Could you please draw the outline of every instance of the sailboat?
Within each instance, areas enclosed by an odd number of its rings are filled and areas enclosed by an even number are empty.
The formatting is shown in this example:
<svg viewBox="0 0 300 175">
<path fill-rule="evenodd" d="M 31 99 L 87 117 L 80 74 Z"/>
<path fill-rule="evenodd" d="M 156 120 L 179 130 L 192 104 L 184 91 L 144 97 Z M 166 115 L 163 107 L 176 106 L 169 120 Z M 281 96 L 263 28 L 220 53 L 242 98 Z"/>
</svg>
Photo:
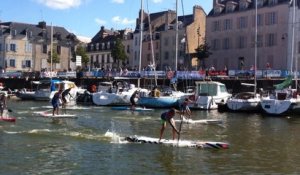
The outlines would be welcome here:
<svg viewBox="0 0 300 175">
<path fill-rule="evenodd" d="M 294 76 L 295 75 L 296 82 L 296 86 L 295 84 L 296 89 L 292 89 L 291 87 L 292 83 L 292 75 L 288 76 L 285 81 L 279 84 L 274 86 L 275 88 L 274 92 L 269 95 L 266 97 L 262 98 L 261 102 L 261 106 L 264 112 L 268 114 L 275 115 L 285 115 L 290 113 L 291 112 L 299 112 L 300 110 L 300 99 L 297 93 L 297 62 L 297 58 L 296 60 Z M 296 5 L 296 1 L 294 0 L 293 4 L 292 31 L 292 35 L 291 40 L 292 38 L 291 51 L 291 56 L 292 60 L 291 63 L 292 65 L 295 58 L 294 57 L 294 47 L 295 41 L 294 43 L 295 27 L 295 19 Z M 291 71 L 292 73 L 293 66 L 291 66 Z"/>
<path fill-rule="evenodd" d="M 235 95 L 228 99 L 227 104 L 228 109 L 231 111 L 237 112 L 246 111 L 259 111 L 260 109 L 260 103 L 261 99 L 259 94 L 257 92 L 257 78 L 256 74 L 257 56 L 257 9 L 257 0 L 255 2 L 255 40 L 254 54 L 255 52 L 254 61 L 255 64 L 254 69 L 254 84 L 242 83 L 242 85 L 249 86 L 253 86 L 254 90 L 253 92 L 242 92 Z"/>
<path fill-rule="evenodd" d="M 174 107 L 178 107 L 180 101 L 183 97 L 187 96 L 185 93 L 178 91 L 171 90 L 165 93 L 161 93 L 162 95 L 158 97 L 154 97 L 149 95 L 150 94 L 144 94 L 146 95 L 140 97 L 138 101 L 138 105 L 146 107 L 157 108 L 163 108 Z M 176 0 L 176 28 L 175 35 L 176 33 L 175 50 L 175 70 L 177 70 L 177 66 L 178 48 L 178 14 L 177 9 L 178 3 Z M 155 65 L 155 62 L 153 50 L 152 37 L 150 37 L 151 39 L 152 54 L 153 64 Z M 150 20 L 150 14 L 148 11 L 149 15 L 148 19 L 149 25 L 151 25 Z M 157 82 L 156 77 L 155 75 L 155 86 L 157 86 Z M 150 34 L 152 33 L 151 28 L 150 26 L 149 29 Z M 155 68 L 155 66 L 154 67 L 154 71 L 156 71 Z M 144 30 L 141 30 L 141 34 L 143 31 Z M 141 19 L 141 23 L 143 22 Z"/>
</svg>

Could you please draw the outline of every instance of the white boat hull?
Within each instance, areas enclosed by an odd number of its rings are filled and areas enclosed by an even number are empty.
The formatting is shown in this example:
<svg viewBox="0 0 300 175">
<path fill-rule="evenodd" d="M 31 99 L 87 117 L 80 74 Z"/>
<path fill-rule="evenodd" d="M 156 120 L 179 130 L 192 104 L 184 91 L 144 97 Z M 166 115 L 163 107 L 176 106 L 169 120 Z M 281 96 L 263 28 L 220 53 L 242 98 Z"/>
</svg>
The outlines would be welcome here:
<svg viewBox="0 0 300 175">
<path fill-rule="evenodd" d="M 227 106 L 229 110 L 234 111 L 256 111 L 260 109 L 260 98 L 251 98 L 249 99 L 229 99 L 227 102 Z"/>
</svg>

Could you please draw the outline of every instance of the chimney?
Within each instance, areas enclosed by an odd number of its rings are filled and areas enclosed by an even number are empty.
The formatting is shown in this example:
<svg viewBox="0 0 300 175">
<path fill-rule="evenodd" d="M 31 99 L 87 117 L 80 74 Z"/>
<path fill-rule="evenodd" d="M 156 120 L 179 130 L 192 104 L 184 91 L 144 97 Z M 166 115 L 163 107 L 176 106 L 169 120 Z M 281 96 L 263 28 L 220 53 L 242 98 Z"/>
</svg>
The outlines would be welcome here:
<svg viewBox="0 0 300 175">
<path fill-rule="evenodd" d="M 42 21 L 38 23 L 38 27 L 42 29 L 46 29 L 46 22 L 44 21 Z"/>
</svg>

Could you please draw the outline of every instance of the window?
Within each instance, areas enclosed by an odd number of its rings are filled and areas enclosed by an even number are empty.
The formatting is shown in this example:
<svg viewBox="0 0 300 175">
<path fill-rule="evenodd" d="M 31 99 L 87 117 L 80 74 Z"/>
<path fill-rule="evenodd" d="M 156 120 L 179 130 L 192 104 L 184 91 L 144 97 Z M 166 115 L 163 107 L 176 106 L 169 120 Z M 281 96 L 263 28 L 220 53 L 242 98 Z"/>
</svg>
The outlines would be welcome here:
<svg viewBox="0 0 300 175">
<path fill-rule="evenodd" d="M 126 52 L 129 53 L 130 53 L 130 45 L 127 45 L 127 47 Z"/>
<path fill-rule="evenodd" d="M 25 60 L 25 67 L 27 68 L 31 68 L 31 60 Z"/>
<path fill-rule="evenodd" d="M 167 46 L 168 46 L 169 41 L 168 38 L 164 38 L 164 45 Z"/>
<path fill-rule="evenodd" d="M 15 67 L 15 59 L 10 59 L 9 62 L 9 67 Z"/>
<path fill-rule="evenodd" d="M 223 41 L 223 49 L 226 50 L 230 49 L 230 39 L 229 38 L 225 38 Z"/>
<path fill-rule="evenodd" d="M 258 14 L 257 17 L 257 26 L 263 26 L 263 14 Z M 253 26 L 254 28 L 255 26 L 256 17 L 254 14 L 253 16 L 253 24 L 252 22 Z"/>
<path fill-rule="evenodd" d="M 1 42 L 0 45 L 0 51 L 3 51 Z"/>
<path fill-rule="evenodd" d="M 58 50 L 56 50 L 58 55 L 62 54 L 61 53 L 61 46 L 57 46 L 56 49 Z"/>
<path fill-rule="evenodd" d="M 30 52 L 29 53 L 32 52 L 32 44 L 27 41 L 25 43 L 25 52 L 28 52 L 26 53 Z"/>
<path fill-rule="evenodd" d="M 220 47 L 220 41 L 218 39 L 214 39 L 213 41 L 212 39 L 212 49 L 214 50 L 218 50 Z"/>
<path fill-rule="evenodd" d="M 148 43 L 148 50 L 151 50 L 151 43 Z"/>
<path fill-rule="evenodd" d="M 225 19 L 224 24 L 224 28 L 225 32 L 226 30 L 230 30 L 232 27 L 232 23 L 230 19 Z"/>
<path fill-rule="evenodd" d="M 258 8 L 263 7 L 264 0 L 257 0 L 257 6 Z"/>
<path fill-rule="evenodd" d="M 165 60 L 168 60 L 169 58 L 169 52 L 165 52 L 164 57 Z"/>
<path fill-rule="evenodd" d="M 275 12 L 269 12 L 271 13 L 267 13 L 266 16 L 266 25 L 272 25 L 277 24 L 277 13 Z"/>
<path fill-rule="evenodd" d="M 42 48 L 42 53 L 46 54 L 47 52 L 47 45 L 45 43 Z"/>
<path fill-rule="evenodd" d="M 277 4 L 277 0 L 269 0 L 269 5 L 276 5 Z"/>
<path fill-rule="evenodd" d="M 16 44 L 10 44 L 10 51 L 12 51 L 16 52 Z"/>
<path fill-rule="evenodd" d="M 276 45 L 276 34 L 272 33 L 268 34 L 267 33 L 266 40 L 266 46 L 271 47 Z"/>
<path fill-rule="evenodd" d="M 263 35 L 257 35 L 257 47 L 263 47 Z"/>
<path fill-rule="evenodd" d="M 151 61 L 151 54 L 147 54 L 147 60 L 148 62 Z"/>
<path fill-rule="evenodd" d="M 241 49 L 246 48 L 247 38 L 243 36 L 239 36 L 237 40 L 237 48 Z"/>
<path fill-rule="evenodd" d="M 107 63 L 111 63 L 111 61 L 110 54 L 107 54 Z"/>
<path fill-rule="evenodd" d="M 239 29 L 243 29 L 247 28 L 247 24 L 248 20 L 247 19 L 249 18 L 245 17 L 239 17 L 238 20 L 238 24 L 237 28 Z"/>
<path fill-rule="evenodd" d="M 220 31 L 220 21 L 214 21 L 212 24 L 212 32 Z"/>
</svg>

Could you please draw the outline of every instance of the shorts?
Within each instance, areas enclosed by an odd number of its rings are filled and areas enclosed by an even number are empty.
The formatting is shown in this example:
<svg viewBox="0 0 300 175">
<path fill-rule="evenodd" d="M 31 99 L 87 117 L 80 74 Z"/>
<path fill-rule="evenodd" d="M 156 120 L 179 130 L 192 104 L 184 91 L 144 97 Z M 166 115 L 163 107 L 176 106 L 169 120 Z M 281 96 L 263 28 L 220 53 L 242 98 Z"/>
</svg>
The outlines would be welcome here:
<svg viewBox="0 0 300 175">
<path fill-rule="evenodd" d="M 166 121 L 167 123 L 166 114 L 164 113 L 162 114 L 161 115 L 161 124 L 165 124 Z"/>
<path fill-rule="evenodd" d="M 59 103 L 52 103 L 53 108 L 58 108 L 59 107 Z"/>
<path fill-rule="evenodd" d="M 130 98 L 130 101 L 132 105 L 136 105 L 135 99 L 134 98 Z"/>
</svg>

